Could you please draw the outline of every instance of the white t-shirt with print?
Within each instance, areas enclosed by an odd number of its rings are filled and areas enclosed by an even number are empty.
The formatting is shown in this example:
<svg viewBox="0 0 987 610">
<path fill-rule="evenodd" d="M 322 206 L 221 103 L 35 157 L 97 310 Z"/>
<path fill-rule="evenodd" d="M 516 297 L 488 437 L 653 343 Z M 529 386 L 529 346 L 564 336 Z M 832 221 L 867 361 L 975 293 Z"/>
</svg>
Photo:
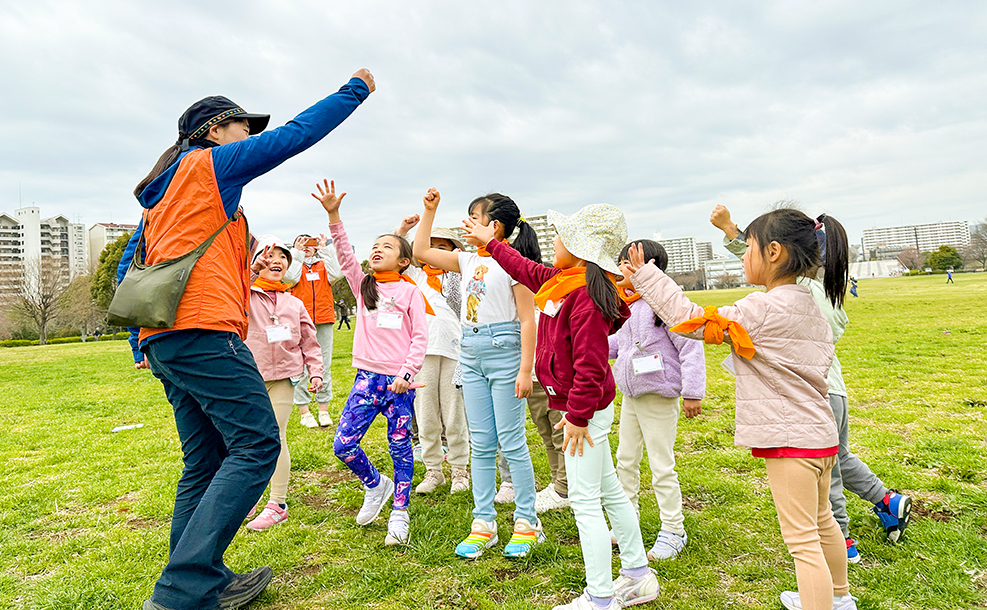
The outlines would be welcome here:
<svg viewBox="0 0 987 610">
<path fill-rule="evenodd" d="M 414 280 L 431 306 L 436 315 L 427 317 L 428 325 L 428 343 L 426 355 L 438 355 L 458 361 L 460 351 L 461 331 L 459 320 L 459 312 L 454 312 L 443 295 L 435 290 L 427 283 L 428 277 L 422 269 L 412 266 L 405 270 L 404 274 Z M 447 281 L 449 276 L 458 277 L 454 274 L 444 274 L 440 277 L 443 283 Z"/>
<path fill-rule="evenodd" d="M 502 269 L 492 257 L 481 257 L 475 253 L 459 252 L 459 264 L 462 277 L 462 302 L 460 319 L 463 326 L 470 327 L 508 321 L 519 321 L 513 287 L 517 282 Z"/>
</svg>

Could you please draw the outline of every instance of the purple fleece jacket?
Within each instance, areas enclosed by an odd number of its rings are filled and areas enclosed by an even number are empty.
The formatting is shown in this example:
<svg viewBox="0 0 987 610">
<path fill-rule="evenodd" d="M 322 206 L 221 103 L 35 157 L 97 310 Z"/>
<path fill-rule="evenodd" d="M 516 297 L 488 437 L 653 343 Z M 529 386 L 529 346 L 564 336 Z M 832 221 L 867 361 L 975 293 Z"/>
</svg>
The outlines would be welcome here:
<svg viewBox="0 0 987 610">
<path fill-rule="evenodd" d="M 622 394 L 636 398 L 645 394 L 652 393 L 667 397 L 680 397 L 701 400 L 704 396 L 706 381 L 705 355 L 702 342 L 686 338 L 676 333 L 670 333 L 664 323 L 660 328 L 654 325 L 655 313 L 642 298 L 630 305 L 631 318 L 614 334 L 609 337 L 609 358 L 616 358 L 613 368 L 615 381 Z M 635 375 L 633 368 L 633 358 L 660 353 L 665 370 Z"/>
</svg>

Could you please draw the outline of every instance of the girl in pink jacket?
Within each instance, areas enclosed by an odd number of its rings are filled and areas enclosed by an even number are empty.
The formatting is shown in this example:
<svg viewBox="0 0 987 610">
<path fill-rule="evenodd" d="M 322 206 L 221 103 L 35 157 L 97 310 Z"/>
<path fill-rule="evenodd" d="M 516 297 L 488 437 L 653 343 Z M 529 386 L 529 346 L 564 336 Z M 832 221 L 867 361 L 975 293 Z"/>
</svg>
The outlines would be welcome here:
<svg viewBox="0 0 987 610">
<path fill-rule="evenodd" d="M 825 247 L 825 291 L 830 299 L 842 298 L 847 285 L 847 251 L 827 228 L 824 244 L 817 241 L 817 222 L 796 209 L 778 209 L 758 217 L 746 230 L 747 250 L 743 257 L 745 277 L 750 284 L 766 286 L 767 292 L 754 292 L 731 306 L 700 308 L 688 299 L 678 286 L 655 265 L 646 264 L 640 244 L 630 248 L 630 261 L 625 264 L 634 288 L 672 331 L 687 334 L 710 343 L 730 342 L 732 365 L 736 373 L 736 445 L 751 447 L 754 457 L 763 457 L 784 540 L 794 559 L 799 592 L 782 592 L 781 603 L 790 610 L 856 610 L 854 598 L 848 594 L 846 542 L 829 505 L 830 474 L 838 456 L 837 426 L 829 404 L 827 374 L 834 355 L 833 332 L 807 287 L 797 284 L 797 279 L 820 267 L 820 250 Z"/>
<path fill-rule="evenodd" d="M 284 291 L 290 286 L 282 282 L 284 274 L 291 262 L 290 250 L 272 237 L 260 237 L 258 241 L 258 253 L 255 260 L 261 260 L 263 266 L 251 288 L 248 329 L 246 343 L 265 382 L 274 410 L 279 429 L 281 449 L 276 468 L 271 480 L 270 498 L 260 515 L 246 525 L 250 530 L 263 531 L 288 518 L 286 498 L 290 469 L 290 456 L 286 440 L 286 427 L 292 409 L 294 388 L 303 375 L 306 366 L 310 374 L 310 391 L 317 391 L 323 384 L 323 361 L 316 335 L 316 329 L 301 300 Z"/>
</svg>

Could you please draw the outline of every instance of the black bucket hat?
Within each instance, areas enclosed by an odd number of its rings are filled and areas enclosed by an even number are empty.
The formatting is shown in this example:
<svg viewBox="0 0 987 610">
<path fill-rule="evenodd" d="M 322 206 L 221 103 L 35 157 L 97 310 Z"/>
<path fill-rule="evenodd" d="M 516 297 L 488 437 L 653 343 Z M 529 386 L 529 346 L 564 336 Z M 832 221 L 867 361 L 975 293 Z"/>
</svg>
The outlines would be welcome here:
<svg viewBox="0 0 987 610">
<path fill-rule="evenodd" d="M 200 139 L 204 137 L 210 127 L 229 119 L 244 119 L 248 121 L 251 135 L 259 133 L 265 130 L 270 120 L 270 114 L 257 114 L 247 113 L 244 109 L 225 97 L 221 96 L 210 96 L 200 100 L 188 108 L 178 121 L 179 138 L 178 143 L 186 149 L 189 140 Z"/>
</svg>

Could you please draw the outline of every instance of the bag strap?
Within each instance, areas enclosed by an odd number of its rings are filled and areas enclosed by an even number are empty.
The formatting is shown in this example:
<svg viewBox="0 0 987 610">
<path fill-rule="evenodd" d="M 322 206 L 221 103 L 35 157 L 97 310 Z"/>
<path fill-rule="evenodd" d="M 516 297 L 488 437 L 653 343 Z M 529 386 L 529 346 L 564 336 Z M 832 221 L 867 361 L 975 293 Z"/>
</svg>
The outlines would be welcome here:
<svg viewBox="0 0 987 610">
<path fill-rule="evenodd" d="M 197 251 L 200 251 L 196 259 L 209 248 L 216 237 L 218 237 L 227 227 L 230 223 L 239 220 L 243 215 L 239 208 L 220 228 L 198 246 L 187 253 L 174 258 L 183 258 Z M 148 210 L 145 210 L 140 234 L 134 254 L 132 265 L 142 270 L 148 266 L 140 261 L 140 257 L 142 245 L 145 241 L 145 233 L 148 223 Z M 249 230 L 247 233 L 247 243 L 249 251 Z"/>
</svg>

